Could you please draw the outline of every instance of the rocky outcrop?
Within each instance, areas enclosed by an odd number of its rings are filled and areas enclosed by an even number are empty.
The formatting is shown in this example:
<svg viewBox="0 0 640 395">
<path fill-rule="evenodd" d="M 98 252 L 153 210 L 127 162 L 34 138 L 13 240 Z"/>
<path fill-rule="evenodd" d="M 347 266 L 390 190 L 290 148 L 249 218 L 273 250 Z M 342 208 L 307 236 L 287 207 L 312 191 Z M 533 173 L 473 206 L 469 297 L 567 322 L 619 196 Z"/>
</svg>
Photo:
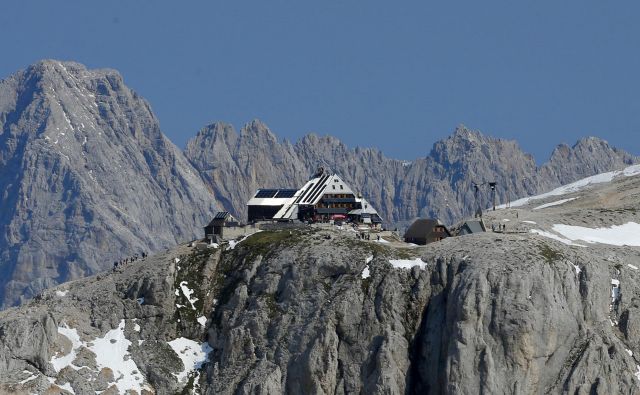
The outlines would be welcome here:
<svg viewBox="0 0 640 395">
<path fill-rule="evenodd" d="M 215 249 L 196 250 L 185 246 L 179 246 L 166 253 L 118 267 L 117 271 L 107 272 L 46 291 L 19 309 L 7 309 L 0 314 L 0 393 L 49 393 L 57 388 L 68 392 L 54 392 L 83 394 L 106 390 L 112 394 L 124 394 L 128 388 L 143 393 L 173 394 L 187 387 L 193 388 L 194 377 L 187 374 L 193 367 L 193 359 L 197 360 L 205 330 L 204 322 L 197 320 L 211 309 L 211 301 L 202 291 L 211 288 L 220 252 Z M 198 344 L 196 349 L 187 349 L 189 343 Z M 200 363 L 206 359 L 206 353 L 202 353 Z M 172 346 L 177 339 L 180 346 Z"/>
<path fill-rule="evenodd" d="M 635 340 L 626 338 L 624 330 L 639 325 L 633 312 L 636 271 L 617 267 L 590 250 L 578 250 L 541 236 L 484 234 L 452 238 L 426 247 L 414 248 L 357 240 L 351 231 L 309 229 L 258 232 L 234 246 L 200 249 L 185 246 L 110 273 L 78 281 L 51 290 L 21 308 L 0 312 L 0 389 L 41 393 L 56 386 L 79 393 L 109 388 L 116 394 L 132 376 L 143 390 L 174 394 L 188 388 L 206 394 L 343 393 L 636 393 L 640 390 L 634 353 L 638 347 Z M 112 342 L 116 348 L 124 346 L 136 369 L 125 374 L 119 364 L 103 366 L 103 356 L 93 347 L 114 331 L 123 334 Z M 186 337 L 208 351 L 201 369 L 185 373 L 198 365 L 185 365 L 182 353 L 169 345 Z M 611 312 L 610 279 L 615 270 L 625 270 L 628 299 Z M 415 265 L 417 256 L 424 267 L 397 268 L 409 259 Z M 626 317 L 624 324 L 613 323 L 619 313 Z"/>
<path fill-rule="evenodd" d="M 448 238 L 422 247 L 401 243 L 389 232 L 383 242 L 358 239 L 355 232 L 341 227 L 289 226 L 267 230 L 217 245 L 182 245 L 164 253 L 46 291 L 22 307 L 0 312 L 0 391 L 22 393 L 91 393 L 95 391 L 151 393 L 262 394 L 431 393 L 460 394 L 493 393 L 634 394 L 640 392 L 640 356 L 638 300 L 640 293 L 640 239 L 625 232 L 623 243 L 606 232 L 640 223 L 640 169 L 636 165 L 613 178 L 600 177 L 598 183 L 567 190 L 562 195 L 544 195 L 514 208 L 485 212 L 486 223 L 508 224 L 509 231 L 489 232 Z M 584 227 L 585 235 L 599 227 L 601 244 L 560 234 L 557 225 Z"/>
<path fill-rule="evenodd" d="M 605 168 L 612 170 L 624 167 L 637 162 L 637 158 L 619 149 L 610 146 L 606 141 L 593 137 L 588 137 L 580 140 L 572 147 L 562 144 L 557 147 L 553 152 L 549 161 L 543 165 L 541 171 L 544 177 L 554 180 L 563 185 L 584 177 L 590 173 L 597 174 L 603 172 Z"/>
<path fill-rule="evenodd" d="M 453 135 L 434 144 L 428 156 L 409 162 L 387 158 L 380 150 L 368 148 L 350 149 L 336 138 L 328 136 L 307 135 L 292 146 L 288 141 L 281 142 L 261 123 L 254 121 L 243 128 L 239 136 L 229 124 L 213 124 L 203 129 L 189 143 L 185 153 L 216 193 L 216 200 L 223 207 L 241 217 L 246 217 L 245 203 L 259 187 L 300 187 L 319 165 L 325 166 L 340 174 L 346 181 L 369 199 L 389 224 L 403 225 L 417 217 L 437 217 L 450 224 L 474 212 L 478 206 L 485 208 L 491 204 L 491 195 L 487 182 L 498 182 L 497 197 L 498 204 L 537 193 L 591 175 L 624 167 L 639 159 L 621 150 L 609 146 L 605 141 L 595 138 L 582 139 L 573 147 L 562 145 L 555 150 L 549 162 L 538 167 L 533 157 L 521 150 L 515 141 L 492 138 L 462 126 L 457 128 Z M 477 197 L 474 192 L 473 183 L 483 184 Z"/>
<path fill-rule="evenodd" d="M 207 372 L 212 381 L 208 393 L 269 393 L 273 390 L 289 393 L 577 393 L 604 392 L 632 393 L 638 390 L 634 361 L 619 333 L 609 323 L 609 268 L 605 262 L 585 259 L 579 275 L 568 260 L 550 258 L 547 250 L 568 254 L 565 248 L 538 240 L 525 241 L 516 236 L 506 236 L 498 246 L 491 235 L 465 237 L 464 243 L 451 239 L 421 253 L 427 269 L 395 269 L 389 262 L 394 252 L 357 243 L 341 245 L 315 234 L 315 246 L 297 245 L 263 259 L 246 260 L 227 281 L 233 291 L 219 301 L 208 336 L 214 351 Z M 237 254 L 248 254 L 253 246 L 239 247 Z M 371 277 L 363 279 L 361 273 L 368 264 Z M 375 257 L 367 264 L 366 258 L 369 253 Z"/>
<path fill-rule="evenodd" d="M 10 306 L 29 298 L 45 288 L 103 270 L 116 260 L 144 251 L 155 251 L 195 237 L 214 209 L 211 195 L 197 172 L 183 155 L 162 133 L 148 103 L 125 85 L 121 76 L 114 70 L 90 70 L 74 62 L 42 61 L 0 82 L 0 238 L 0 306 Z"/>
</svg>

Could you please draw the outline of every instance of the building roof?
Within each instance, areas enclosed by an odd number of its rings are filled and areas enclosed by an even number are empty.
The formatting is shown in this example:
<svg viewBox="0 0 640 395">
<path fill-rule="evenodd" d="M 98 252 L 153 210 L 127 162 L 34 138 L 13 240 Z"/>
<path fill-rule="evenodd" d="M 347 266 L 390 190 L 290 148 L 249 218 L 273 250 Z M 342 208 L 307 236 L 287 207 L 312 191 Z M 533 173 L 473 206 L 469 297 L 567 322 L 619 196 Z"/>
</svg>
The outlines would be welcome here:
<svg viewBox="0 0 640 395">
<path fill-rule="evenodd" d="M 230 216 L 229 212 L 223 211 L 219 211 L 221 212 L 217 212 L 213 219 L 225 219 L 229 216 Z"/>
<path fill-rule="evenodd" d="M 277 206 L 281 206 L 290 202 L 296 195 L 298 191 L 297 189 L 286 189 L 258 189 L 254 195 L 249 201 L 247 205 Z"/>
<path fill-rule="evenodd" d="M 322 198 L 326 194 L 346 194 L 355 195 L 352 189 L 336 174 L 332 174 L 322 171 L 320 171 L 300 189 L 259 189 L 249 201 L 247 206 L 282 206 L 278 212 L 272 217 L 275 219 L 293 219 L 298 216 L 298 205 L 316 205 Z M 350 213 L 359 215 L 364 214 L 370 214 L 375 222 L 381 222 L 378 212 L 364 199 L 355 197 L 355 201 L 361 203 L 363 209 L 354 210 Z"/>
<path fill-rule="evenodd" d="M 212 226 L 217 222 L 220 222 L 221 220 L 225 221 L 227 220 L 236 221 L 235 217 L 233 217 L 229 212 L 223 211 L 219 211 L 221 212 L 217 212 L 207 226 L 207 227 Z"/>
<path fill-rule="evenodd" d="M 447 235 L 450 236 L 450 234 L 448 230 L 440 220 L 436 219 L 423 218 L 419 218 L 412 223 L 405 233 L 404 238 L 425 238 L 434 231 L 432 230 L 438 226 L 442 226 L 446 231 Z"/>
<path fill-rule="evenodd" d="M 274 216 L 275 219 L 290 219 L 297 216 L 297 209 L 298 205 L 314 205 L 318 203 L 326 193 L 347 194 L 354 194 L 351 188 L 336 174 L 323 173 L 319 173 L 305 184 L 302 188 L 298 190 L 290 200 L 284 203 L 282 208 Z"/>
<path fill-rule="evenodd" d="M 463 227 L 467 227 L 471 233 L 476 233 L 485 232 L 486 230 L 483 222 L 478 220 L 470 220 L 465 222 L 462 226 Z"/>
<path fill-rule="evenodd" d="M 329 193 L 354 194 L 350 187 L 336 174 L 332 174 L 325 173 L 308 181 L 301 189 L 302 193 L 296 203 L 303 205 L 314 205 L 318 203 L 324 194 Z"/>
<path fill-rule="evenodd" d="M 375 215 L 379 215 L 377 211 L 371 205 L 366 199 L 362 198 L 355 198 L 356 202 L 361 203 L 362 208 L 358 209 L 355 209 L 349 212 L 349 214 L 356 215 L 368 214 Z"/>
</svg>

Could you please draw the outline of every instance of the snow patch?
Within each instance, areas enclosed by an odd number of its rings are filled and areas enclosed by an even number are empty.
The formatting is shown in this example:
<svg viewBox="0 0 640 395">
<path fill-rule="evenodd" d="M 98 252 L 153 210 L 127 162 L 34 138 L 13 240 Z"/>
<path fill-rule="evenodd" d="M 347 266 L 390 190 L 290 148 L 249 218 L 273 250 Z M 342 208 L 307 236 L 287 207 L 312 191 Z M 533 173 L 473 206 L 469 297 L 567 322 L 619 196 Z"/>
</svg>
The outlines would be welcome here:
<svg viewBox="0 0 640 395">
<path fill-rule="evenodd" d="M 233 240 L 229 240 L 228 250 L 233 250 L 236 246 L 245 240 L 252 235 L 248 235 L 246 236 L 245 236 L 241 239 L 239 241 Z"/>
<path fill-rule="evenodd" d="M 586 246 L 572 242 L 571 240 L 567 239 L 552 233 L 536 229 L 531 229 L 530 232 L 545 237 L 561 242 L 567 245 L 574 246 L 582 247 L 586 247 Z"/>
<path fill-rule="evenodd" d="M 81 341 L 76 329 L 72 329 L 65 325 L 65 326 L 58 327 L 58 333 L 62 335 L 68 339 L 72 344 L 71 350 L 67 354 L 57 357 L 58 356 L 53 356 L 50 361 L 54 368 L 56 372 L 61 371 L 64 367 L 70 366 L 75 369 L 80 369 L 72 364 L 73 360 L 75 360 L 77 354 L 76 352 L 83 344 Z"/>
<path fill-rule="evenodd" d="M 115 384 L 120 393 L 126 393 L 129 389 L 141 393 L 143 389 L 152 390 L 144 381 L 143 377 L 128 351 L 131 343 L 124 335 L 125 322 L 123 318 L 117 328 L 109 331 L 102 337 L 86 342 L 81 341 L 77 331 L 65 325 L 58 328 L 58 333 L 66 337 L 72 344 L 71 350 L 65 355 L 52 357 L 51 363 L 57 373 L 68 366 L 76 370 L 81 368 L 71 364 L 75 359 L 80 348 L 85 347 L 96 354 L 96 368 L 99 372 L 103 367 L 113 370 L 115 381 L 108 384 Z M 68 383 L 64 386 L 57 385 L 73 394 L 73 391 Z M 55 378 L 48 378 L 51 383 L 55 382 Z"/>
<path fill-rule="evenodd" d="M 527 197 L 511 202 L 510 207 L 517 207 L 525 205 L 534 200 L 540 200 L 549 197 L 563 195 L 579 191 L 590 185 L 595 184 L 610 182 L 616 177 L 622 175 L 628 177 L 640 174 L 640 165 L 634 165 L 621 170 L 599 174 L 576 181 L 576 182 L 559 187 L 549 192 L 534 196 Z M 506 205 L 501 205 L 496 208 L 506 208 Z"/>
<path fill-rule="evenodd" d="M 533 208 L 533 210 L 538 210 L 546 208 L 564 204 L 565 203 L 578 199 L 578 197 L 576 197 L 572 198 L 564 199 L 544 204 Z"/>
<path fill-rule="evenodd" d="M 87 347 L 96 354 L 96 363 L 98 370 L 107 367 L 113 370 L 115 381 L 115 385 L 121 393 L 125 393 L 129 390 L 134 390 L 141 394 L 143 388 L 149 390 L 148 386 L 142 386 L 143 377 L 128 351 L 131 342 L 124 336 L 125 320 L 123 319 L 117 328 L 107 332 L 104 337 L 93 340 L 92 345 Z"/>
<path fill-rule="evenodd" d="M 57 290 L 56 292 L 56 296 L 61 297 L 65 297 L 68 293 L 70 291 L 66 290 L 62 291 L 61 290 Z"/>
<path fill-rule="evenodd" d="M 420 258 L 416 258 L 412 260 L 389 260 L 389 261 L 392 265 L 395 268 L 406 269 L 410 269 L 415 266 L 418 266 L 422 269 L 426 268 L 427 264 Z"/>
<path fill-rule="evenodd" d="M 33 380 L 38 378 L 38 375 L 33 375 L 30 371 L 26 370 L 23 370 L 23 374 L 24 373 L 30 374 L 30 377 L 27 378 L 20 381 L 20 384 L 23 385 Z"/>
<path fill-rule="evenodd" d="M 533 224 L 537 224 L 536 222 L 527 220 L 523 220 L 522 222 L 524 223 Z"/>
<path fill-rule="evenodd" d="M 187 377 L 189 372 L 193 370 L 200 369 L 203 364 L 209 360 L 208 355 L 213 349 L 206 343 L 199 343 L 195 341 L 182 337 L 168 342 L 169 345 L 183 362 L 184 367 L 183 371 L 175 375 L 179 382 L 183 382 Z"/>
<path fill-rule="evenodd" d="M 188 285 L 187 281 L 183 281 L 180 283 L 180 287 L 184 296 L 185 296 L 190 303 L 193 310 L 196 310 L 194 303 L 199 299 L 194 297 L 192 299 L 191 295 L 195 292 L 186 285 Z"/>
<path fill-rule="evenodd" d="M 558 224 L 553 224 L 553 230 L 558 233 L 571 240 L 582 240 L 589 243 L 599 243 L 620 246 L 640 246 L 640 225 L 632 221 L 622 225 L 615 225 L 609 228 L 589 228 L 577 226 Z"/>
<path fill-rule="evenodd" d="M 637 270 L 638 270 L 638 267 L 634 265 L 630 264 L 626 265 L 632 269 Z"/>
<path fill-rule="evenodd" d="M 203 328 L 206 327 L 207 318 L 205 316 L 201 316 L 197 318 L 197 321 Z"/>
<path fill-rule="evenodd" d="M 361 275 L 363 279 L 369 278 L 370 276 L 370 274 L 369 265 L 366 265 Z"/>
</svg>

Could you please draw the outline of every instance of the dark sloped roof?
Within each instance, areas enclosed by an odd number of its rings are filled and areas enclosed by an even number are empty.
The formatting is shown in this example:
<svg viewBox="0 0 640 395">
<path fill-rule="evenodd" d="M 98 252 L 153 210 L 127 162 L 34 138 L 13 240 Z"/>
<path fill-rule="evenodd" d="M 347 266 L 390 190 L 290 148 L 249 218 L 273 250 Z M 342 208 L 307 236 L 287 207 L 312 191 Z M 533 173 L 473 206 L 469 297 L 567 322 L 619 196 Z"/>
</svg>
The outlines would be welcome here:
<svg viewBox="0 0 640 395">
<path fill-rule="evenodd" d="M 462 227 L 467 226 L 467 227 L 471 233 L 477 233 L 484 232 L 485 230 L 482 223 L 480 221 L 474 220 L 470 220 L 472 221 L 467 221 L 462 225 L 464 226 Z"/>
<path fill-rule="evenodd" d="M 412 224 L 405 233 L 404 238 L 424 238 L 431 234 L 433 230 L 436 226 L 445 226 L 438 220 L 436 219 L 420 218 L 415 221 Z M 447 234 L 449 233 L 447 229 Z"/>
<path fill-rule="evenodd" d="M 214 217 L 214 219 L 224 219 L 228 217 L 229 216 L 229 212 L 224 211 L 220 211 L 219 213 L 218 211 Z"/>
<path fill-rule="evenodd" d="M 260 189 L 255 193 L 254 198 L 289 198 L 293 197 L 298 190 L 296 189 L 285 189 L 281 188 L 279 189 Z"/>
<path fill-rule="evenodd" d="M 217 221 L 219 224 L 220 220 L 223 220 L 231 219 L 235 220 L 235 219 L 229 212 L 223 211 L 219 211 L 221 212 L 217 212 L 207 226 L 208 227 L 213 226 Z"/>
</svg>

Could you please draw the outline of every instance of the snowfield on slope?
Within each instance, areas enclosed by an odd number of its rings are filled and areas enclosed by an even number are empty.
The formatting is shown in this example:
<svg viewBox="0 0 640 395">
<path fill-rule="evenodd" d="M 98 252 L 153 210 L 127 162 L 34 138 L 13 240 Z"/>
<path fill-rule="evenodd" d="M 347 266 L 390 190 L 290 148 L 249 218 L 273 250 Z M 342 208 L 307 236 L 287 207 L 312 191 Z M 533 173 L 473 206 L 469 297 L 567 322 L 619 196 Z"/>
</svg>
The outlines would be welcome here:
<svg viewBox="0 0 640 395">
<path fill-rule="evenodd" d="M 208 356 L 212 349 L 207 342 L 199 343 L 193 340 L 182 337 L 168 342 L 169 345 L 179 357 L 183 363 L 184 369 L 181 373 L 175 374 L 179 382 L 184 382 L 187 377 L 189 372 L 199 369 L 209 358 Z"/>
<path fill-rule="evenodd" d="M 427 265 L 427 263 L 421 260 L 423 259 L 420 258 L 416 258 L 412 260 L 403 259 L 389 260 L 389 261 L 392 265 L 394 268 L 405 269 L 410 269 L 415 266 L 419 266 L 421 269 L 425 269 Z"/>
<path fill-rule="evenodd" d="M 573 241 L 578 240 L 584 241 L 588 243 L 598 243 L 619 246 L 640 246 L 640 224 L 633 222 L 629 222 L 622 225 L 615 225 L 609 228 L 590 228 L 577 226 L 558 224 L 553 224 L 553 231 L 554 231 Z"/>
<path fill-rule="evenodd" d="M 582 247 L 586 247 L 586 246 L 576 243 L 569 239 L 567 239 L 553 233 L 537 229 L 533 229 L 529 232 L 545 237 L 555 240 L 567 245 L 574 246 Z"/>
<path fill-rule="evenodd" d="M 561 200 L 548 203 L 536 207 L 532 209 L 534 210 L 538 210 L 550 207 L 561 205 L 568 202 L 578 199 L 579 198 L 575 197 L 573 198 L 563 199 Z"/>
<path fill-rule="evenodd" d="M 119 392 L 124 394 L 131 390 L 141 393 L 143 389 L 151 392 L 151 388 L 145 383 L 144 377 L 140 372 L 136 364 L 131 357 L 128 350 L 131 343 L 124 335 L 125 322 L 123 318 L 117 328 L 109 331 L 103 337 L 87 342 L 81 340 L 77 330 L 64 326 L 58 327 L 58 333 L 68 339 L 71 343 L 71 350 L 66 354 L 52 357 L 50 361 L 57 373 L 68 366 L 75 370 L 82 369 L 72 363 L 75 359 L 80 348 L 84 347 L 92 351 L 96 356 L 96 367 L 99 372 L 103 368 L 110 368 L 113 372 L 115 380 L 108 385 L 115 384 Z"/>
<path fill-rule="evenodd" d="M 523 206 L 535 200 L 539 200 L 555 196 L 559 196 L 579 191 L 591 185 L 610 182 L 618 176 L 623 176 L 627 177 L 639 175 L 640 173 L 640 165 L 635 165 L 627 167 L 623 170 L 618 170 L 599 174 L 576 181 L 576 182 L 561 186 L 551 191 L 538 195 L 522 198 L 511 202 L 510 208 Z M 495 207 L 502 209 L 506 208 L 505 204 Z"/>
</svg>

